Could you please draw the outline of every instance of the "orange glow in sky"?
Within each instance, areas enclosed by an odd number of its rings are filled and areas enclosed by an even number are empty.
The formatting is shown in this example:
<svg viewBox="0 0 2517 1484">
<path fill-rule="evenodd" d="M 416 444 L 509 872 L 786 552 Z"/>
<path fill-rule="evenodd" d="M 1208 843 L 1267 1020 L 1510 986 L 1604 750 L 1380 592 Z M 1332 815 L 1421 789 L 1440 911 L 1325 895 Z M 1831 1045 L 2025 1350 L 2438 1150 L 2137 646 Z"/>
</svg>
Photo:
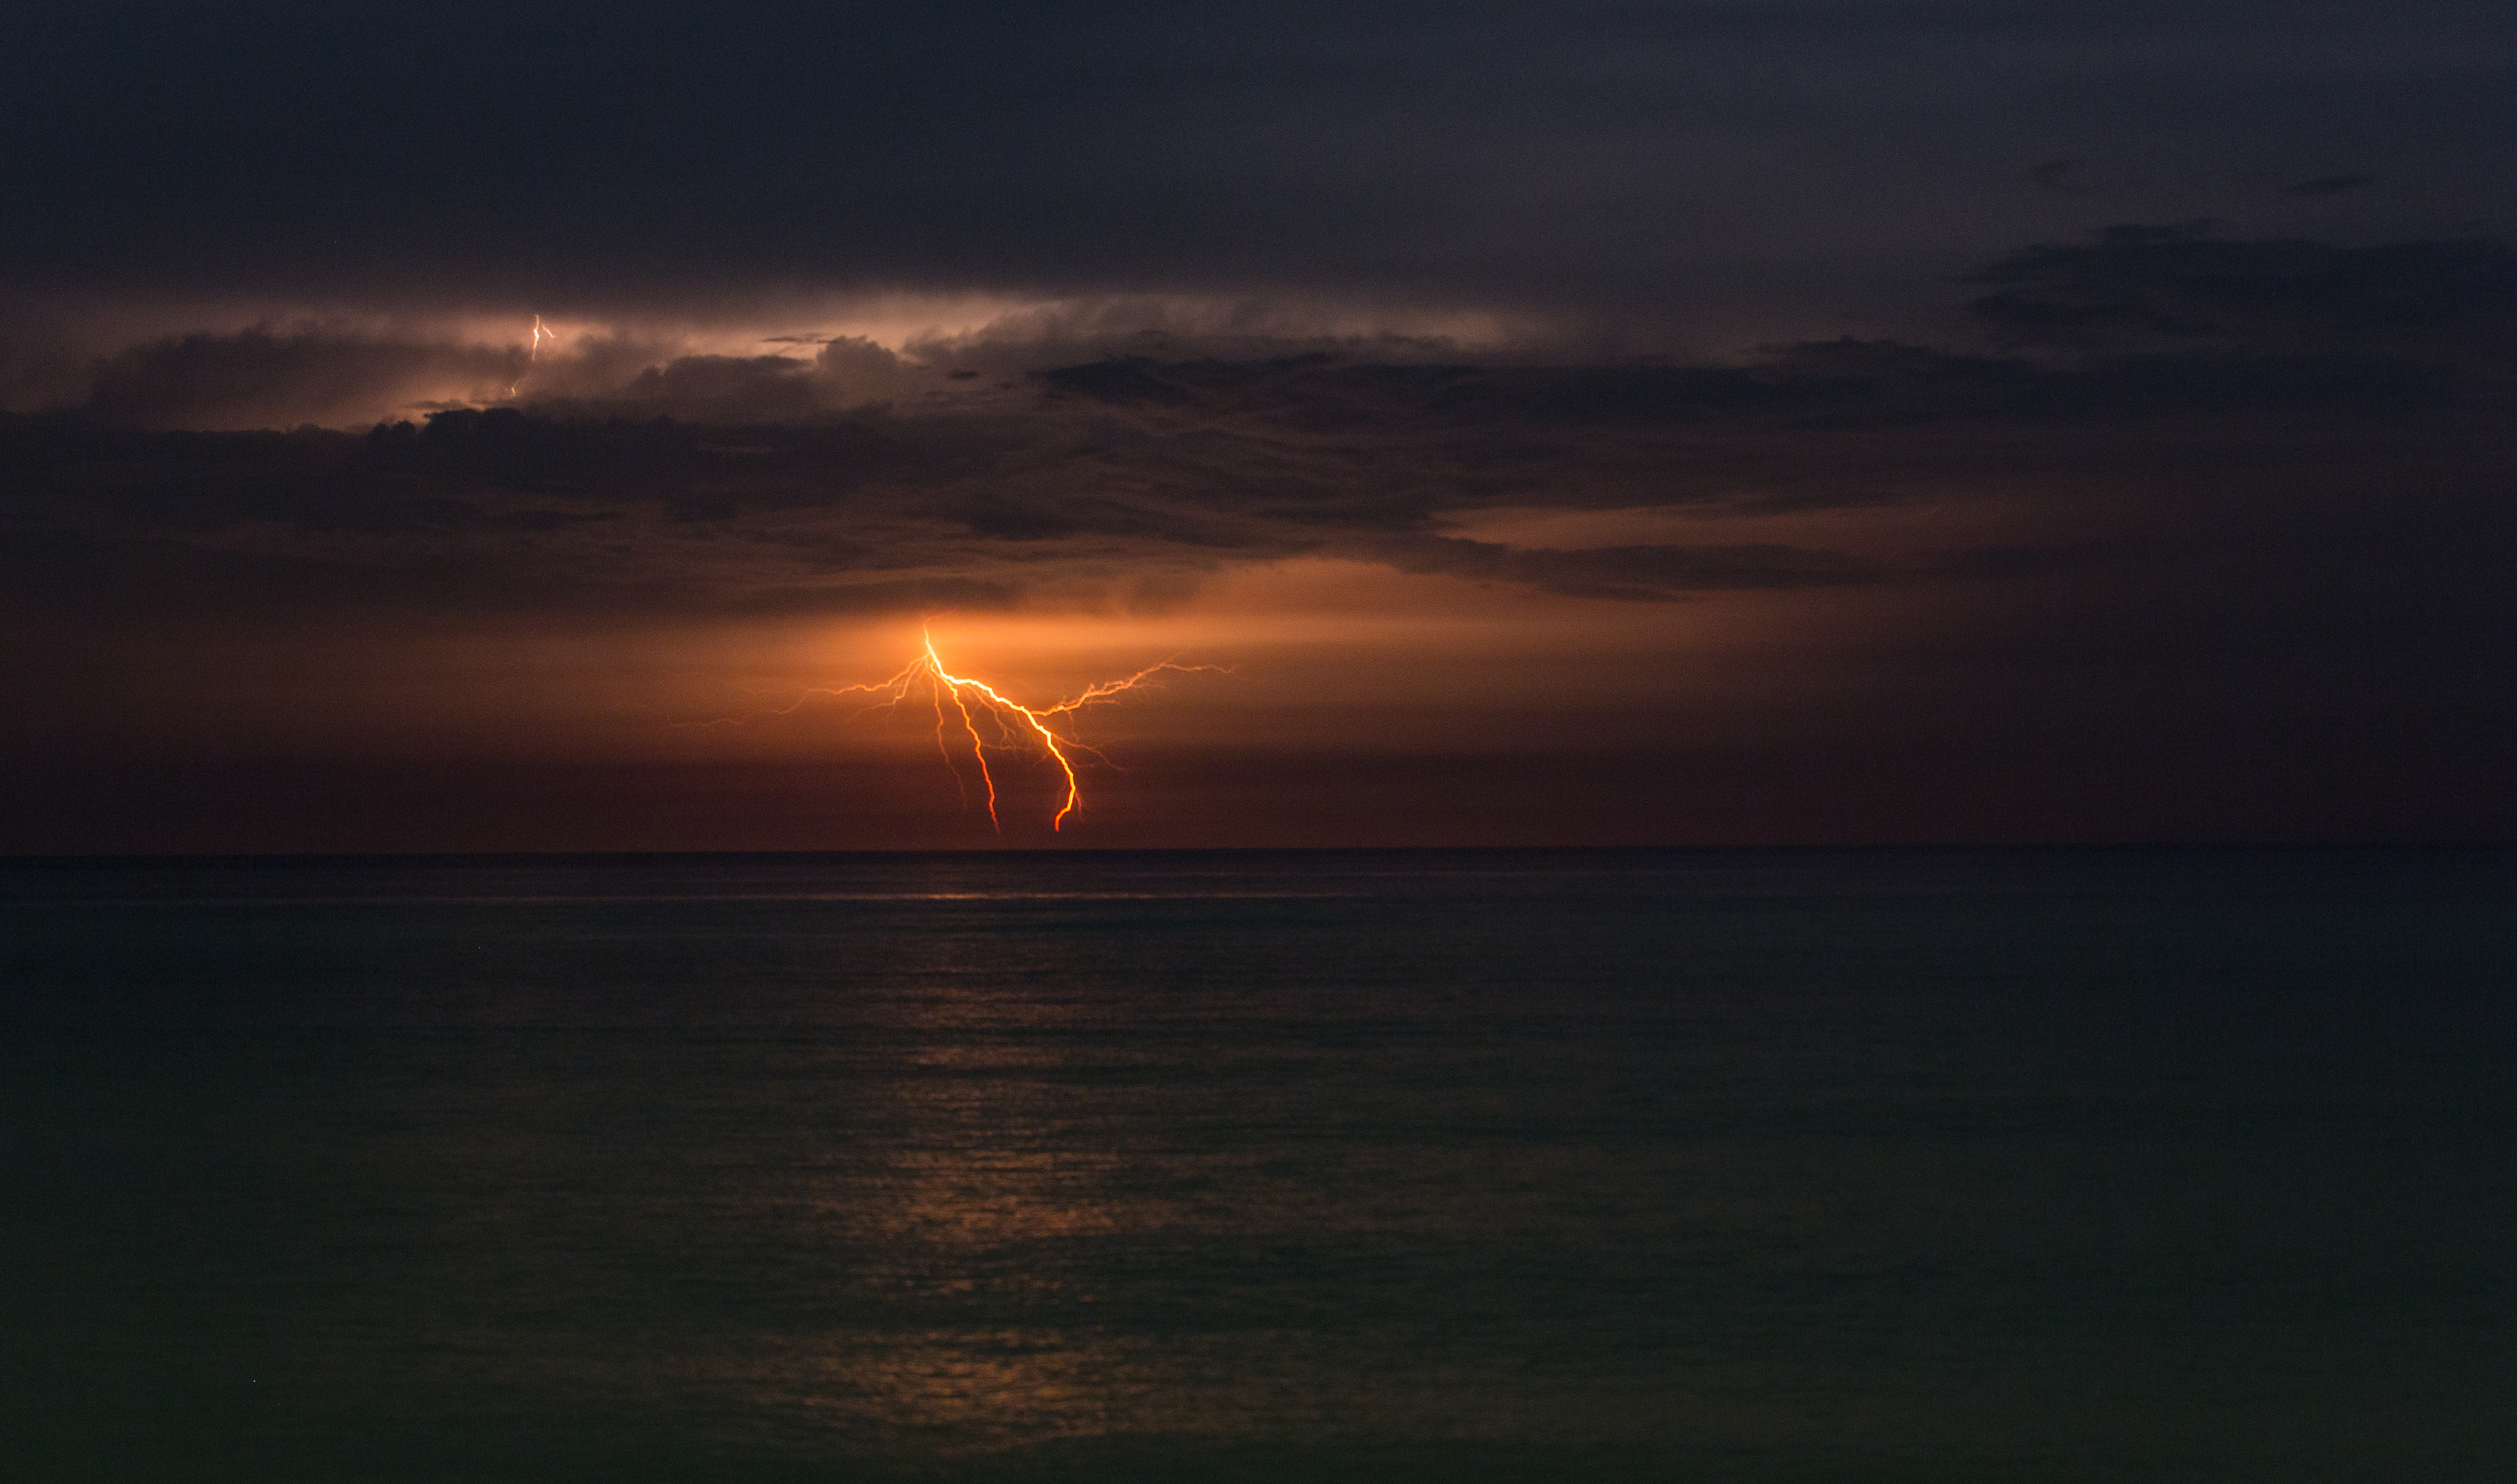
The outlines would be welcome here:
<svg viewBox="0 0 2517 1484">
<path fill-rule="evenodd" d="M 958 784 L 965 783 L 953 739 L 955 721 L 982 782 L 992 827 L 1002 831 L 995 776 L 988 759 L 988 750 L 1032 752 L 1045 757 L 1058 769 L 1064 787 L 1050 826 L 1054 831 L 1083 804 L 1072 753 L 1102 754 L 1070 732 L 1060 733 L 1051 722 L 1149 684 L 1162 673 L 1230 672 L 1219 666 L 1158 662 L 1120 679 L 1093 683 L 1068 699 L 1041 707 L 1027 706 L 981 680 L 953 673 L 944 664 L 930 631 L 921 631 L 921 651 L 908 665 L 882 681 L 839 687 L 815 687 L 789 706 L 767 714 L 790 714 L 814 696 L 867 695 L 879 698 L 874 704 L 889 710 L 924 689 L 935 713 L 935 741 Z"/>
</svg>

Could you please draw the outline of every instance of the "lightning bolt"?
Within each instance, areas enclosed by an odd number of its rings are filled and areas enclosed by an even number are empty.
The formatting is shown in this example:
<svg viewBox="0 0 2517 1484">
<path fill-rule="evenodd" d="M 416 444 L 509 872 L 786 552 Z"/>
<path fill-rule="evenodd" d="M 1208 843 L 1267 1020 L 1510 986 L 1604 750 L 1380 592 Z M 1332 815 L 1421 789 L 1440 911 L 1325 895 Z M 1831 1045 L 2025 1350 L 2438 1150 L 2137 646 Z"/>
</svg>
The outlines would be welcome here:
<svg viewBox="0 0 2517 1484">
<path fill-rule="evenodd" d="M 554 342 L 559 338 L 556 332 L 546 328 L 540 316 L 536 314 L 533 318 L 529 345 L 529 365 L 537 362 L 539 346 L 546 340 Z M 519 383 L 511 382 L 507 395 L 512 398 L 517 395 Z"/>
<path fill-rule="evenodd" d="M 1053 831 L 1083 806 L 1075 754 L 1086 754 L 1105 762 L 1109 759 L 1054 721 L 1156 683 L 1163 673 L 1232 673 L 1227 667 L 1158 662 L 1120 679 L 1097 682 L 1066 700 L 1037 707 L 1024 704 L 977 678 L 953 673 L 943 661 L 930 630 L 921 630 L 921 650 L 910 663 L 884 680 L 849 686 L 813 688 L 786 707 L 698 725 L 736 725 L 758 716 L 792 714 L 814 697 L 872 696 L 876 708 L 893 709 L 923 692 L 934 713 L 936 745 L 960 787 L 966 784 L 960 759 L 966 755 L 981 778 L 992 827 L 1002 834 L 999 798 L 989 752 L 1030 752 L 1054 764 L 1063 782 L 1063 792 L 1050 824 Z M 967 749 L 957 750 L 956 735 Z"/>
</svg>

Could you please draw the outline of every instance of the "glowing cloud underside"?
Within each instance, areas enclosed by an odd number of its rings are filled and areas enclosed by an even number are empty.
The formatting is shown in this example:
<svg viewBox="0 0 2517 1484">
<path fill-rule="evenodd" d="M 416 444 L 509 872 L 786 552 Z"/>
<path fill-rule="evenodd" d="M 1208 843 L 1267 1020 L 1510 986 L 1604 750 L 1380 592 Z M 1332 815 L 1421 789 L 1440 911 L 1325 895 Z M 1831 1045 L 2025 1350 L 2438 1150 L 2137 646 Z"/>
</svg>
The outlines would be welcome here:
<svg viewBox="0 0 2517 1484">
<path fill-rule="evenodd" d="M 1027 752 L 1045 757 L 1059 770 L 1065 788 L 1050 825 L 1054 831 L 1082 805 L 1080 786 L 1071 753 L 1084 753 L 1108 761 L 1097 749 L 1055 728 L 1050 721 L 1151 684 L 1161 673 L 1229 672 L 1222 667 L 1161 662 L 1120 679 L 1096 683 L 1069 699 L 1037 708 L 1022 704 L 984 682 L 947 670 L 930 633 L 922 635 L 922 651 L 910 664 L 881 682 L 810 690 L 792 705 L 766 714 L 790 714 L 814 696 L 876 696 L 876 706 L 894 708 L 924 691 L 935 713 L 937 745 L 966 798 L 966 781 L 954 741 L 955 723 L 982 781 L 991 826 L 1002 833 L 990 750 Z"/>
</svg>

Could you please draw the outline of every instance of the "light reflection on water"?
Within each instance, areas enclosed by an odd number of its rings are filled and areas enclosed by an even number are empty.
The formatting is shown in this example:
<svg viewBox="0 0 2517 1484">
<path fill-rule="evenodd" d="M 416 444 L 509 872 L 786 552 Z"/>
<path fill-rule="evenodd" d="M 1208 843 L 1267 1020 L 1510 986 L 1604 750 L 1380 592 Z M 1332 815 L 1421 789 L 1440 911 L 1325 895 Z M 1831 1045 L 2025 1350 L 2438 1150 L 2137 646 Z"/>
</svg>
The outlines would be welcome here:
<svg viewBox="0 0 2517 1484">
<path fill-rule="evenodd" d="M 2510 1081 L 2513 873 L 2504 857 L 2001 855 L 1937 856 L 1458 856 L 294 867 L 0 871 L 11 1337 L 7 1420 L 56 1478 L 1808 1478 L 2496 1477 L 2517 1451 L 2501 1401 L 2517 1361 L 2503 1241 L 2517 1208 Z"/>
</svg>

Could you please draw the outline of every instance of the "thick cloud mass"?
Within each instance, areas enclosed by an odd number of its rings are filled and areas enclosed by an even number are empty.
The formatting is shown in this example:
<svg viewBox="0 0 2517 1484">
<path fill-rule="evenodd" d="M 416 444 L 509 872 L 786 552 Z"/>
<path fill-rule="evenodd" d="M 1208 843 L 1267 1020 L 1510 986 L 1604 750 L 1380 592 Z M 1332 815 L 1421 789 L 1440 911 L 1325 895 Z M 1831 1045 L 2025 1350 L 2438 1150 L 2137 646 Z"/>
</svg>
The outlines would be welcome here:
<svg viewBox="0 0 2517 1484">
<path fill-rule="evenodd" d="M 2198 664 L 2194 684 L 2250 685 L 2264 663 L 2300 667 L 2308 689 L 2447 685 L 2490 709 L 2517 646 L 2503 573 L 2512 551 L 2505 360 L 2512 255 L 2484 240 L 2365 250 L 2129 232 L 2001 259 L 1977 311 L 2025 342 L 2100 348 L 2029 359 L 1870 342 L 1802 344 L 1746 366 L 1386 364 L 1310 355 L 1257 361 L 1119 360 L 958 382 L 864 344 L 832 343 L 814 360 L 684 357 L 629 374 L 592 353 L 549 372 L 567 396 L 349 432 L 178 434 L 131 426 L 168 409 L 275 398 L 322 364 L 329 385 L 402 373 L 381 344 L 255 334 L 148 346 L 107 362 L 86 414 L 12 418 L 0 430 L 12 600 L 21 611 L 122 623 L 373 611 L 686 616 L 1101 607 L 1175 600 L 1217 572 L 1299 557 L 1334 558 L 1569 597 L 1673 604 L 1719 592 L 1903 589 L 1940 595 L 1940 645 L 2141 673 Z M 1656 512 L 1656 536 L 1521 540 L 1480 532 L 1480 512 Z M 404 348 L 420 362 L 495 375 L 517 367 L 443 347 Z"/>
<path fill-rule="evenodd" d="M 1960 549 L 1897 556 L 1728 534 L 1724 521 L 1908 499 L 1931 482 L 2081 478 L 2188 484 L 2241 448 L 2266 461 L 2240 485 L 2194 491 L 2208 506 L 2300 495 L 2257 539 L 2293 540 L 2329 512 L 2331 451 L 2292 452 L 2303 431 L 2355 425 L 2354 476 L 2451 457 L 2487 427 L 2517 273 L 2507 250 L 2483 240 L 2340 252 L 2316 245 L 2119 233 L 2093 247 L 2033 249 L 1993 266 L 1978 313 L 2030 343 L 2132 346 L 2061 360 L 1974 356 L 1874 341 L 1803 344 L 1747 366 L 1386 364 L 1309 355 L 1259 361 L 1122 360 L 960 382 L 861 342 L 832 342 L 814 359 L 682 357 L 624 375 L 600 347 L 541 369 L 507 354 L 257 331 L 147 345 L 106 363 L 83 416 L 17 419 L 9 428 L 10 517 L 24 542 L 68 543 L 93 561 L 172 544 L 202 576 L 242 562 L 257 575 L 220 603 L 285 604 L 293 570 L 319 590 L 345 564 L 415 601 L 742 612 L 1096 600 L 1145 578 L 1300 555 L 1343 557 L 1566 594 L 1654 600 L 1706 591 L 1914 581 L 1997 560 Z M 332 397 L 448 369 L 470 376 L 535 375 L 564 395 L 347 433 L 146 435 L 129 424 Z M 1444 522 L 1487 507 L 1693 511 L 1698 540 L 1529 551 L 1457 535 Z M 2005 547 L 1998 564 L 2060 560 Z"/>
<path fill-rule="evenodd" d="M 525 368 L 521 354 L 478 346 L 398 342 L 307 329 L 279 333 L 258 328 L 228 335 L 194 333 L 125 349 L 98 368 L 85 407 L 104 421 L 153 426 L 252 429 L 310 423 L 332 425 L 377 406 L 404 403 L 448 383 L 482 396 L 513 381 Z"/>
<path fill-rule="evenodd" d="M 2118 227 L 2100 233 L 2097 243 L 2035 247 L 2014 254 L 1970 276 L 1994 290 L 1969 307 L 2009 345 L 2068 350 L 2217 348 L 2257 353 L 2347 354 L 2382 349 L 2485 361 L 2517 340 L 2517 257 L 2496 239 L 2423 241 L 2348 249 L 2314 241 L 2221 241 L 2199 223 L 2178 228 Z"/>
</svg>

